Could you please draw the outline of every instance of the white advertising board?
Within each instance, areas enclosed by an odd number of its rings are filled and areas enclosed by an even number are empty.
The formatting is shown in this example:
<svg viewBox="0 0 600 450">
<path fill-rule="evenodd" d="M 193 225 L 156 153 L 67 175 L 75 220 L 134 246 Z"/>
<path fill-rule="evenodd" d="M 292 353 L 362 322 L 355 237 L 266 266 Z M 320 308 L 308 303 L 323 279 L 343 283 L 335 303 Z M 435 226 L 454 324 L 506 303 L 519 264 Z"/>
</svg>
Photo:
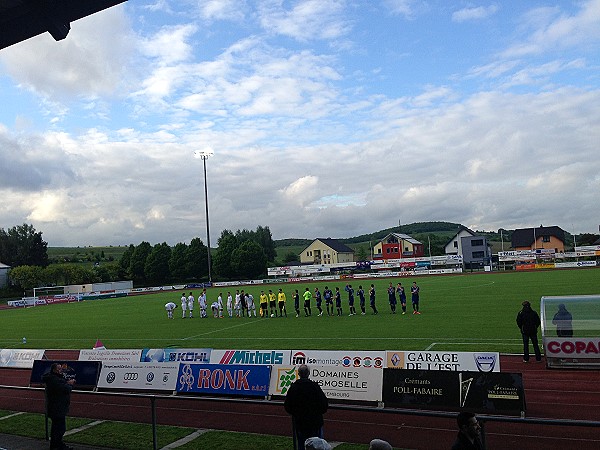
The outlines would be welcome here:
<svg viewBox="0 0 600 450">
<path fill-rule="evenodd" d="M 465 352 L 421 351 L 386 351 L 385 368 L 412 369 L 416 370 L 457 371 L 496 372 L 500 372 L 500 362 L 499 353 L 493 352 Z"/>
<path fill-rule="evenodd" d="M 244 364 L 261 365 L 290 364 L 290 350 L 219 350 L 213 349 L 210 355 L 210 364 Z"/>
<path fill-rule="evenodd" d="M 126 350 L 122 349 L 110 350 L 105 349 L 103 350 L 95 349 L 97 350 L 86 350 L 84 349 L 80 351 L 78 360 L 83 361 L 95 361 L 128 363 L 140 362 L 141 350 Z"/>
<path fill-rule="evenodd" d="M 98 383 L 98 388 L 137 390 L 161 390 L 174 391 L 176 387 L 179 363 L 142 363 L 138 362 L 131 364 L 123 363 L 117 364 L 107 363 L 103 363 Z"/>
<path fill-rule="evenodd" d="M 27 368 L 32 368 L 34 360 L 42 359 L 45 350 L 21 349 L 0 349 L 0 367 Z"/>
<path fill-rule="evenodd" d="M 348 368 L 337 366 L 310 366 L 310 379 L 318 383 L 328 398 L 334 400 L 374 401 L 381 401 L 382 395 L 383 371 L 366 368 Z M 286 395 L 290 385 L 298 378 L 296 366 L 276 365 L 272 367 L 269 395 Z"/>
<path fill-rule="evenodd" d="M 555 337 L 553 338 L 544 338 L 544 346 L 547 357 L 555 358 L 598 359 L 600 358 L 600 338 L 579 338 L 573 337 L 563 338 Z"/>
<path fill-rule="evenodd" d="M 349 368 L 383 369 L 384 365 L 385 351 L 334 351 L 312 350 L 293 350 L 291 354 L 291 365 L 307 364 L 309 366 L 331 366 Z"/>
</svg>

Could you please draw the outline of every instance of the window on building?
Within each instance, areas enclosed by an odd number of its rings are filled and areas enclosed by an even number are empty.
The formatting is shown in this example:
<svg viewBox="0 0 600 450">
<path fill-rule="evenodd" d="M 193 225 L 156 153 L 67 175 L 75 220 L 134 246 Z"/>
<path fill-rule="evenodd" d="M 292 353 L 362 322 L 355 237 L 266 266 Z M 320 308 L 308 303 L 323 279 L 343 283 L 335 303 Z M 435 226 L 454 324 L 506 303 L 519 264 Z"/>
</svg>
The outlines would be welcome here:
<svg viewBox="0 0 600 450">
<path fill-rule="evenodd" d="M 474 251 L 476 252 L 472 252 L 472 258 L 475 259 L 480 259 L 484 258 L 485 254 L 485 252 L 483 251 Z"/>
<path fill-rule="evenodd" d="M 472 247 L 479 246 L 483 246 L 483 239 L 476 239 L 471 241 L 471 245 Z"/>
<path fill-rule="evenodd" d="M 456 241 L 453 242 L 453 247 L 456 248 L 458 248 L 458 242 Z"/>
<path fill-rule="evenodd" d="M 388 248 L 390 247 L 386 248 L 386 253 L 388 253 L 389 254 L 390 252 L 390 248 Z"/>
<path fill-rule="evenodd" d="M 551 237 L 549 236 L 543 236 L 542 238 L 542 242 L 547 243 L 549 243 L 551 239 Z"/>
</svg>

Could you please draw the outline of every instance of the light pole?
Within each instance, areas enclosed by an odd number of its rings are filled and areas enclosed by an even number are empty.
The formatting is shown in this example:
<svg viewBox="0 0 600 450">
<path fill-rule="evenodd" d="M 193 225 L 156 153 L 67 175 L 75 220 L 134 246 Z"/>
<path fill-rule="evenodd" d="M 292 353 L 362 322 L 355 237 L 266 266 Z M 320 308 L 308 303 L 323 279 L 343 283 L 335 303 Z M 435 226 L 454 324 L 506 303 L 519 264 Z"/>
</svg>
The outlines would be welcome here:
<svg viewBox="0 0 600 450">
<path fill-rule="evenodd" d="M 209 157 L 214 155 L 214 151 L 209 147 L 205 149 L 200 151 L 194 151 L 194 157 L 203 159 L 204 179 L 205 207 L 206 221 L 207 242 L 207 246 L 208 278 L 210 284 L 212 284 L 211 265 L 211 252 L 210 235 L 209 216 L 208 197 L 207 186 L 207 182 L 206 161 Z"/>
</svg>

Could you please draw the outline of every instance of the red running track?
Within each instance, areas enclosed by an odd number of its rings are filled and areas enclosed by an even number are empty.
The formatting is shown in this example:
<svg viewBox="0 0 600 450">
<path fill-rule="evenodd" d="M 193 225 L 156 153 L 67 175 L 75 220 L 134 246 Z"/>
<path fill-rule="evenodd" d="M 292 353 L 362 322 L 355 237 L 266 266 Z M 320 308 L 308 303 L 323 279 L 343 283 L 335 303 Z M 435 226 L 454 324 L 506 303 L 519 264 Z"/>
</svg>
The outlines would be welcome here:
<svg viewBox="0 0 600 450">
<path fill-rule="evenodd" d="M 528 418 L 549 418 L 600 421 L 600 370 L 584 370 L 546 369 L 544 364 L 522 363 L 521 357 L 501 355 L 501 367 L 504 372 L 519 372 L 523 374 Z M 326 415 L 325 431 L 327 440 L 362 443 L 367 443 L 374 437 L 386 439 L 396 447 L 411 449 L 432 450 L 450 448 L 456 433 L 455 421 L 448 418 L 434 418 L 384 413 L 377 410 L 362 412 L 331 409 Z M 267 401 L 263 403 L 221 402 L 199 397 L 187 398 L 175 396 L 156 399 L 157 420 L 162 424 L 290 436 L 291 422 L 280 403 Z M 487 422 L 485 426 L 488 449 L 532 450 L 559 449 L 595 450 L 600 448 L 600 429 L 594 428 Z M 99 419 L 134 421 L 147 423 L 151 421 L 150 401 L 146 399 L 77 392 L 73 394 L 71 415 Z M 0 388 L 0 408 L 20 411 L 43 412 L 43 391 L 20 391 Z M 29 377 L 29 370 L 0 369 L 0 385 L 27 386 Z M 50 358 L 73 358 L 69 352 L 58 353 Z"/>
</svg>

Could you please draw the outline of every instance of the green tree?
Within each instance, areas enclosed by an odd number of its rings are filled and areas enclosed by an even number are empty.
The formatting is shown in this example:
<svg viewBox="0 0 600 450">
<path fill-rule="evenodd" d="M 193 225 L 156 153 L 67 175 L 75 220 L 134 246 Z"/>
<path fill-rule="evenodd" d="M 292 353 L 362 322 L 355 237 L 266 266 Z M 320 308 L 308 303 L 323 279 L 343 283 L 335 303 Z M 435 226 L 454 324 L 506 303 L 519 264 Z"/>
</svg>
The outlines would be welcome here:
<svg viewBox="0 0 600 450">
<path fill-rule="evenodd" d="M 150 243 L 143 241 L 136 247 L 131 256 L 129 268 L 129 273 L 134 282 L 142 282 L 142 283 L 146 281 L 145 273 L 144 273 L 146 261 L 152 249 Z"/>
<path fill-rule="evenodd" d="M 358 261 L 366 261 L 370 259 L 370 256 L 368 250 L 364 247 L 366 246 L 359 246 L 356 252 L 356 257 Z"/>
<path fill-rule="evenodd" d="M 10 266 L 15 267 L 23 265 L 34 265 L 44 267 L 48 265 L 47 243 L 43 240 L 41 232 L 37 232 L 33 226 L 28 224 L 24 224 L 5 230 L 0 228 L 0 261 Z"/>
<path fill-rule="evenodd" d="M 10 280 L 25 290 L 30 290 L 36 287 L 42 286 L 45 282 L 45 276 L 43 267 L 38 266 L 20 265 L 22 266 L 15 267 L 10 270 L 9 275 Z"/>
<path fill-rule="evenodd" d="M 200 238 L 193 238 L 186 252 L 186 272 L 188 277 L 195 279 L 201 279 L 208 276 L 208 249 L 207 247 Z"/>
<path fill-rule="evenodd" d="M 144 275 L 147 281 L 153 284 L 162 284 L 170 279 L 169 261 L 171 256 L 171 248 L 165 241 L 161 244 L 156 244 L 149 253 L 144 266 Z"/>
<path fill-rule="evenodd" d="M 129 271 L 131 262 L 131 258 L 135 250 L 135 246 L 131 243 L 128 248 L 124 252 L 119 260 L 118 266 L 119 274 L 119 278 L 124 279 L 131 279 L 132 277 Z"/>
<path fill-rule="evenodd" d="M 218 246 L 213 259 L 213 269 L 218 276 L 224 279 L 231 279 L 236 275 L 231 266 L 231 254 L 238 246 L 238 241 L 235 235 L 228 229 L 222 231 L 221 235 L 218 241 Z"/>
<path fill-rule="evenodd" d="M 243 278 L 255 278 L 262 274 L 266 273 L 266 265 L 267 259 L 263 249 L 259 244 L 251 240 L 249 240 L 240 244 L 231 254 L 230 264 L 233 272 Z"/>
<path fill-rule="evenodd" d="M 114 264 L 104 264 L 100 266 L 96 266 L 92 269 L 95 275 L 95 282 L 100 282 L 119 281 L 119 269 L 118 265 L 113 263 Z"/>
<path fill-rule="evenodd" d="M 286 253 L 283 258 L 283 264 L 295 261 L 298 261 L 299 258 L 297 254 L 292 251 L 290 251 Z"/>
<path fill-rule="evenodd" d="M 187 254 L 188 248 L 187 244 L 183 243 L 177 243 L 172 250 L 170 259 L 169 260 L 169 267 L 171 275 L 174 281 L 184 281 L 188 276 L 186 265 L 187 265 Z"/>
</svg>

